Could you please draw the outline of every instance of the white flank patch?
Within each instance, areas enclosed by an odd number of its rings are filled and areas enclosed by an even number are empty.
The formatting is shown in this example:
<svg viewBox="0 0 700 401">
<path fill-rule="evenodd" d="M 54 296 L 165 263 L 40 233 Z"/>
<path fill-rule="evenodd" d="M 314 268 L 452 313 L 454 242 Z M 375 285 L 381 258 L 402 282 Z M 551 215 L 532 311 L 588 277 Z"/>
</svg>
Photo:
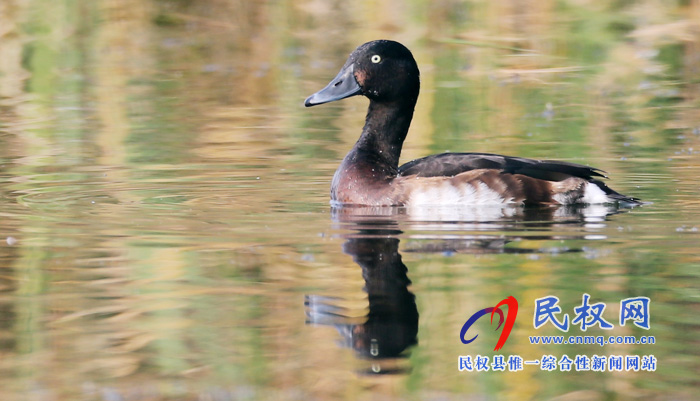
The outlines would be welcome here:
<svg viewBox="0 0 700 401">
<path fill-rule="evenodd" d="M 611 202 L 603 190 L 596 185 L 592 183 L 586 183 L 583 197 L 581 198 L 579 202 L 589 204 L 598 204 L 607 203 Z"/>
<path fill-rule="evenodd" d="M 475 187 L 470 184 L 462 184 L 456 187 L 447 181 L 443 181 L 428 184 L 424 187 L 413 190 L 406 205 L 409 206 L 419 206 L 428 205 L 432 206 L 461 205 L 500 205 L 512 203 L 512 198 L 505 199 L 497 192 L 490 189 L 487 185 L 482 182 L 478 182 Z"/>
<path fill-rule="evenodd" d="M 600 189 L 597 185 L 587 182 L 586 181 L 583 195 L 580 197 L 576 197 L 577 191 L 573 191 L 566 193 L 557 193 L 552 196 L 553 200 L 563 205 L 580 204 L 599 204 L 610 203 L 611 201 L 602 189 Z"/>
</svg>

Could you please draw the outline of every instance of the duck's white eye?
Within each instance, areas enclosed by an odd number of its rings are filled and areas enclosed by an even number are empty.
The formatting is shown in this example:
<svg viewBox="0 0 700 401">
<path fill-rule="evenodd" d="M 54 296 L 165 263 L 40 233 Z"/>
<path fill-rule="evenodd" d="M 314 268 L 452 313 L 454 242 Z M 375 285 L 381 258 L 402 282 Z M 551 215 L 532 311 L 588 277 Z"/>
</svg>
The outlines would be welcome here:
<svg viewBox="0 0 700 401">
<path fill-rule="evenodd" d="M 381 61 L 381 57 L 378 55 L 374 55 L 371 57 L 371 61 L 374 63 L 379 63 Z"/>
</svg>

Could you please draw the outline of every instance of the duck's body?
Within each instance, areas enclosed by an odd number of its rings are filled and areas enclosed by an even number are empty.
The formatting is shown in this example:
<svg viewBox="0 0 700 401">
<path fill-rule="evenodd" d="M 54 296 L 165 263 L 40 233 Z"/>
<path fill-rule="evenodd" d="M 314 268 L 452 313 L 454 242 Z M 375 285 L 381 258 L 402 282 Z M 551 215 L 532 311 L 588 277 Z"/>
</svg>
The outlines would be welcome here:
<svg viewBox="0 0 700 401">
<path fill-rule="evenodd" d="M 620 202 L 638 204 L 638 200 L 616 193 L 595 177 L 605 177 L 599 169 L 566 162 L 546 161 L 479 153 L 445 153 L 414 160 L 399 167 L 398 161 L 403 143 L 409 128 L 419 91 L 419 74 L 417 66 L 409 50 L 397 42 L 381 40 L 367 43 L 355 50 L 337 76 L 325 88 L 305 100 L 307 107 L 361 94 L 371 99 L 365 125 L 358 141 L 342 162 L 334 176 L 331 188 L 331 198 L 334 203 L 379 206 L 536 204 L 563 204 Z"/>
</svg>

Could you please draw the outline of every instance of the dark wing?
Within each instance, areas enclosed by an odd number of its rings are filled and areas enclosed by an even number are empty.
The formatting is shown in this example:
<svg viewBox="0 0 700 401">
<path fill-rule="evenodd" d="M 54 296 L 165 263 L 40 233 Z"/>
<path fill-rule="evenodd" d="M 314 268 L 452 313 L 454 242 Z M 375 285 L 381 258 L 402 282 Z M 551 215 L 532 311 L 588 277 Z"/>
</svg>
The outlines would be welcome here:
<svg viewBox="0 0 700 401">
<path fill-rule="evenodd" d="M 590 180 L 596 177 L 607 177 L 602 170 L 578 164 L 559 161 L 539 160 L 484 153 L 442 153 L 414 160 L 399 167 L 399 176 L 417 175 L 421 177 L 454 176 L 463 172 L 475 169 L 493 169 L 500 170 L 505 173 L 525 175 L 534 178 L 552 181 L 560 181 L 572 176 Z"/>
</svg>

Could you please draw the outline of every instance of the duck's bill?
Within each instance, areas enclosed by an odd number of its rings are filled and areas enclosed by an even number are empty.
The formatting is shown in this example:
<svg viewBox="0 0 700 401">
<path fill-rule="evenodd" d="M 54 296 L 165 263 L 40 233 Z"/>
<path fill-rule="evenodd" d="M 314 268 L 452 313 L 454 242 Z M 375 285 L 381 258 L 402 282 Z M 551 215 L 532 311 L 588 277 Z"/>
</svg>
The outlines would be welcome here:
<svg viewBox="0 0 700 401">
<path fill-rule="evenodd" d="M 362 91 L 354 76 L 353 71 L 353 64 L 341 70 L 338 74 L 326 87 L 310 96 L 305 101 L 305 106 L 309 107 L 342 99 L 359 94 Z"/>
</svg>

